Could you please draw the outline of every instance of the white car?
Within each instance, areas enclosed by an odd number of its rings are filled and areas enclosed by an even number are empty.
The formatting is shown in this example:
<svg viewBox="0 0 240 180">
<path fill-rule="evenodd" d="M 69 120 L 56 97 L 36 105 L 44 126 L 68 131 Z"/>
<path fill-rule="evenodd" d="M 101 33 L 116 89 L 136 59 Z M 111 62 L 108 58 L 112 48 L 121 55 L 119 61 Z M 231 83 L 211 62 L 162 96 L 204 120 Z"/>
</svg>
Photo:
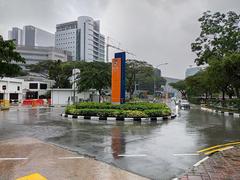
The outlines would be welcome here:
<svg viewBox="0 0 240 180">
<path fill-rule="evenodd" d="M 190 109 L 190 103 L 186 100 L 180 100 L 179 103 L 180 109 Z"/>
</svg>

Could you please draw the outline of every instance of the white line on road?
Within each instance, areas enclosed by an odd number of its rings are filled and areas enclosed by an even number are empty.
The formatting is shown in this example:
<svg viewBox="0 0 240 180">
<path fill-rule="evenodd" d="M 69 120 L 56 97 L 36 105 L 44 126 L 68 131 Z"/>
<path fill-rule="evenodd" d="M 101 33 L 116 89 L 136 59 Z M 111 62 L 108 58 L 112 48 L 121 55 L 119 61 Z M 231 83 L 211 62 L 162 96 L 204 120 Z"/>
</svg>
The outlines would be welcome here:
<svg viewBox="0 0 240 180">
<path fill-rule="evenodd" d="M 73 159 L 83 159 L 85 157 L 81 156 L 79 157 L 59 157 L 58 159 L 62 160 Z"/>
<path fill-rule="evenodd" d="M 0 158 L 0 161 L 4 161 L 17 160 L 27 160 L 29 158 Z"/>
<path fill-rule="evenodd" d="M 143 157 L 148 155 L 142 154 L 120 154 L 117 156 L 122 157 Z"/>
<path fill-rule="evenodd" d="M 199 161 L 195 164 L 192 166 L 196 167 L 200 165 L 202 163 L 210 157 L 208 156 Z"/>
<path fill-rule="evenodd" d="M 198 154 L 194 153 L 196 154 L 192 153 L 193 154 L 190 153 L 188 154 L 173 154 L 173 156 L 199 156 L 199 154 Z"/>
</svg>

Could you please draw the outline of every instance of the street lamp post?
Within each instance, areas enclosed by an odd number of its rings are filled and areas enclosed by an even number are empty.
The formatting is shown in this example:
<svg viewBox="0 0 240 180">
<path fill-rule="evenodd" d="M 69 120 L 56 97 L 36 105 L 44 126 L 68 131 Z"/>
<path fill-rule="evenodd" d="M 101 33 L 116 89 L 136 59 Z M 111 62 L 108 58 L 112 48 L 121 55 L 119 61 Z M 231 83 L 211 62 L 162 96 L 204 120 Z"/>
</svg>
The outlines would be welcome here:
<svg viewBox="0 0 240 180">
<path fill-rule="evenodd" d="M 155 67 L 154 67 L 153 76 L 154 85 L 153 86 L 153 92 L 155 98 L 156 85 L 155 74 L 155 68 L 157 69 L 159 66 L 168 65 L 168 63 L 163 63 L 161 64 L 160 64 Z"/>
<path fill-rule="evenodd" d="M 80 72 L 77 72 L 76 66 L 74 62 L 74 68 L 72 74 L 73 72 L 73 104 L 77 103 L 76 102 L 76 83 L 77 79 L 76 78 L 78 77 L 75 77 L 80 75 Z"/>
</svg>

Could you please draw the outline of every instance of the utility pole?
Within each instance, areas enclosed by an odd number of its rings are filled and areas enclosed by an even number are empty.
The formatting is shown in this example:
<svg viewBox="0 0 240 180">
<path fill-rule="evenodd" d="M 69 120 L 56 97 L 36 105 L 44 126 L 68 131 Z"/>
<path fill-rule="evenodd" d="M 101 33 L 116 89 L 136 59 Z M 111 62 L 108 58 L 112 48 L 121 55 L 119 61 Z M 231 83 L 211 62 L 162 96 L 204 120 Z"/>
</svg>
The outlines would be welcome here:
<svg viewBox="0 0 240 180">
<path fill-rule="evenodd" d="M 73 85 L 74 92 L 73 90 L 73 95 L 74 99 L 73 100 L 73 104 L 75 104 L 76 95 L 75 90 L 75 80 L 76 82 L 75 73 L 75 64 L 74 66 L 74 71 L 73 69 L 74 73 L 73 71 L 74 74 Z"/>
<path fill-rule="evenodd" d="M 76 70 L 76 66 L 74 62 L 73 76 L 73 104 L 77 103 L 76 102 L 76 75 L 78 74 L 79 76 L 79 73 L 76 72 L 77 68 Z"/>
</svg>

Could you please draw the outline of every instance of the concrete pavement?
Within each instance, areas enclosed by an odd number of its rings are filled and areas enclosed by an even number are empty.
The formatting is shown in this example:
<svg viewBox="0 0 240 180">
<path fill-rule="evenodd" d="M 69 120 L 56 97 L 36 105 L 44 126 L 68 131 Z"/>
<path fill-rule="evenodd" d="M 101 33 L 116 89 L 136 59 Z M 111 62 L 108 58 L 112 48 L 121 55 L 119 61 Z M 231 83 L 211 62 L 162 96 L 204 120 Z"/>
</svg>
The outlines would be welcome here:
<svg viewBox="0 0 240 180">
<path fill-rule="evenodd" d="M 90 179 L 88 180 L 97 179 L 113 179 L 117 180 L 120 179 L 143 180 L 147 178 L 145 178 L 109 165 L 105 163 L 86 157 L 81 156 L 76 153 L 67 150 L 44 142 L 33 138 L 25 137 L 20 138 L 12 139 L 0 141 L 0 180 L 10 180 L 20 178 L 24 176 L 29 175 L 34 173 L 38 173 L 47 179 L 54 180 L 73 180 Z"/>
</svg>

